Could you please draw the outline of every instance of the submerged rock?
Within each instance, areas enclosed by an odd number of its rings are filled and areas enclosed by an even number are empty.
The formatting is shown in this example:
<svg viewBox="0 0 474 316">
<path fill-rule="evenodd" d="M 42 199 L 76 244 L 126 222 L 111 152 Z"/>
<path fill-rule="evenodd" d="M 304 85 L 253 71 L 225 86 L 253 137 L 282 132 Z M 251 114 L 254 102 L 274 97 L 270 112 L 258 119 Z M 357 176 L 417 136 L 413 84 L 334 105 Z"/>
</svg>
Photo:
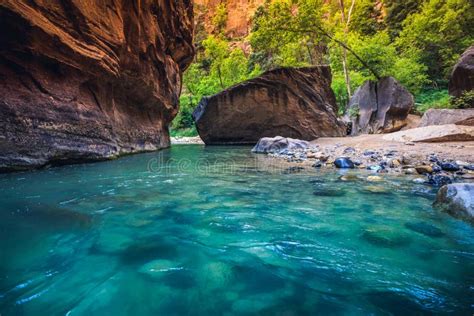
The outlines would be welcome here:
<svg viewBox="0 0 474 316">
<path fill-rule="evenodd" d="M 456 217 L 465 218 L 471 221 L 474 221 L 474 183 L 457 183 L 453 184 L 449 184 L 441 187 L 437 194 L 436 200 L 434 204 L 435 207 L 447 212 L 452 215 Z"/>
<path fill-rule="evenodd" d="M 352 169 L 356 167 L 355 166 L 354 164 L 349 158 L 345 157 L 339 157 L 334 161 L 334 165 L 338 168 L 348 169 Z"/>
<path fill-rule="evenodd" d="M 374 186 L 368 186 L 364 187 L 364 191 L 371 193 L 378 194 L 391 194 L 391 193 L 386 187 L 378 186 L 372 185 Z"/>
<path fill-rule="evenodd" d="M 215 95 L 203 98 L 194 112 L 193 117 L 200 136 L 206 144 L 254 144 L 263 137 L 272 137 L 276 135 L 307 140 L 311 140 L 324 136 L 345 136 L 345 126 L 337 117 L 337 107 L 334 94 L 331 88 L 331 75 L 330 68 L 325 66 L 301 68 L 282 68 L 268 71 L 256 78 L 238 84 Z"/>
<path fill-rule="evenodd" d="M 367 181 L 372 182 L 379 182 L 383 181 L 383 178 L 379 176 L 368 176 L 367 179 Z"/>
<path fill-rule="evenodd" d="M 261 138 L 251 151 L 254 153 L 279 153 L 285 151 L 289 151 L 300 150 L 305 149 L 309 147 L 309 142 L 302 140 L 289 138 L 285 138 L 280 136 L 272 137 L 267 137 Z"/>
<path fill-rule="evenodd" d="M 432 238 L 438 238 L 444 236 L 444 233 L 438 228 L 432 225 L 428 224 L 424 222 L 410 222 L 405 224 L 405 227 L 411 230 Z"/>
<path fill-rule="evenodd" d="M 313 195 L 317 196 L 328 197 L 340 197 L 345 195 L 346 193 L 343 189 L 331 188 L 321 187 L 316 189 L 313 193 Z"/>
<path fill-rule="evenodd" d="M 421 184 L 425 183 L 427 181 L 423 178 L 416 178 L 412 180 L 414 183 Z"/>
<path fill-rule="evenodd" d="M 398 248 L 406 246 L 411 242 L 410 238 L 401 233 L 397 230 L 388 228 L 372 228 L 365 230 L 362 234 L 362 238 L 372 244 L 379 247 L 392 248 Z"/>
<path fill-rule="evenodd" d="M 359 181 L 360 179 L 357 175 L 349 174 L 347 175 L 343 175 L 339 177 L 339 180 L 347 182 L 352 181 Z"/>
<path fill-rule="evenodd" d="M 14 0 L 0 2 L 0 47 L 0 136 L 0 170 L 17 170 L 44 166 L 48 164 L 60 164 L 108 159 L 127 153 L 155 150 L 170 145 L 168 126 L 177 112 L 182 73 L 192 61 L 194 54 L 193 39 L 193 7 L 189 0 L 163 1 L 65 1 L 56 0 L 38 1 Z"/>
</svg>

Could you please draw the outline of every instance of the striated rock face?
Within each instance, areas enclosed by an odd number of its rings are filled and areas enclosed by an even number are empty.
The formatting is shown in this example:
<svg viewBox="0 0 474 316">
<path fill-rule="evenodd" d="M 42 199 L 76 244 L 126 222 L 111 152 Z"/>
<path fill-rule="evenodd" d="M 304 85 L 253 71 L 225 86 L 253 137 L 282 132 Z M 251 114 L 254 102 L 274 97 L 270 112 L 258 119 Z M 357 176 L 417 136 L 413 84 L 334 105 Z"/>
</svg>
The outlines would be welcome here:
<svg viewBox="0 0 474 316">
<path fill-rule="evenodd" d="M 451 124 L 461 125 L 474 126 L 474 109 L 430 109 L 425 112 L 420 122 L 419 127 L 434 125 L 438 125 Z"/>
<path fill-rule="evenodd" d="M 458 62 L 455 66 L 453 70 L 449 84 L 449 94 L 455 97 L 459 97 L 463 95 L 464 92 L 474 90 L 474 45 L 465 51 Z M 474 107 L 474 102 L 469 106 Z"/>
<path fill-rule="evenodd" d="M 23 0 L 6 0 L 0 2 L 0 103 L 0 169 L 4 170 L 29 168 L 51 163 L 64 163 L 111 158 L 121 154 L 163 148 L 169 145 L 168 124 L 176 114 L 181 86 L 181 74 L 191 61 L 194 53 L 192 42 L 192 2 L 188 0 L 165 1 L 161 0 L 112 0 L 108 1 L 54 0 L 36 2 Z"/>
<path fill-rule="evenodd" d="M 360 87 L 355 92 L 349 103 L 349 114 L 352 120 L 352 135 L 364 134 L 385 133 L 393 132 L 402 129 L 407 123 L 408 114 L 414 104 L 414 99 L 412 95 L 392 77 L 386 77 L 377 82 L 367 81 Z"/>
<path fill-rule="evenodd" d="M 277 135 L 305 140 L 312 140 L 322 136 L 345 136 L 345 125 L 337 119 L 335 97 L 330 87 L 331 81 L 331 73 L 329 67 L 322 66 L 307 68 L 282 68 L 269 71 L 256 78 L 241 83 L 210 97 L 203 98 L 193 114 L 197 129 L 200 136 L 206 144 L 256 144 L 261 137 L 273 137 Z"/>
</svg>

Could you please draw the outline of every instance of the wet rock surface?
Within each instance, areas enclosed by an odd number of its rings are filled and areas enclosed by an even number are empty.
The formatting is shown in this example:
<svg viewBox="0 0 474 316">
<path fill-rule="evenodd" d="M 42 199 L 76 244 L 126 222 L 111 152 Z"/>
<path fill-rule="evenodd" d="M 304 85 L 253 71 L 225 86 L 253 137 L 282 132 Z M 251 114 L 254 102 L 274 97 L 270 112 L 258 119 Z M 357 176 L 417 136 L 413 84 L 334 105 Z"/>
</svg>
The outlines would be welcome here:
<svg viewBox="0 0 474 316">
<path fill-rule="evenodd" d="M 386 77 L 377 82 L 369 81 L 365 82 L 354 94 L 349 103 L 348 110 L 352 120 L 352 135 L 380 133 L 386 133 L 399 130 L 407 124 L 407 117 L 414 104 L 414 99 L 412 95 L 392 77 Z"/>
<path fill-rule="evenodd" d="M 330 87 L 331 83 L 331 73 L 328 66 L 302 68 L 282 68 L 269 71 L 256 78 L 241 83 L 227 89 L 213 96 L 203 98 L 193 114 L 197 129 L 202 140 L 207 144 L 256 144 L 261 137 L 273 137 L 277 135 L 305 140 L 312 140 L 322 136 L 344 136 L 346 127 L 336 116 L 337 108 L 334 94 Z"/>
<path fill-rule="evenodd" d="M 434 206 L 449 213 L 450 214 L 456 217 L 464 218 L 470 221 L 474 222 L 474 183 L 457 183 L 453 184 L 449 184 L 444 186 L 439 190 Z"/>
<path fill-rule="evenodd" d="M 144 1 L 115 1 L 109 4 L 98 1 L 66 1 L 53 0 L 40 2 L 22 1 L 1 1 L 0 6 L 0 27 L 2 31 L 0 38 L 0 170 L 26 169 L 51 164 L 59 164 L 112 158 L 122 154 L 153 150 L 169 146 L 168 125 L 178 111 L 178 99 L 181 88 L 181 75 L 192 60 L 194 53 L 192 42 L 193 27 L 192 14 L 192 2 L 187 0 L 167 1 L 148 0 Z"/>
</svg>

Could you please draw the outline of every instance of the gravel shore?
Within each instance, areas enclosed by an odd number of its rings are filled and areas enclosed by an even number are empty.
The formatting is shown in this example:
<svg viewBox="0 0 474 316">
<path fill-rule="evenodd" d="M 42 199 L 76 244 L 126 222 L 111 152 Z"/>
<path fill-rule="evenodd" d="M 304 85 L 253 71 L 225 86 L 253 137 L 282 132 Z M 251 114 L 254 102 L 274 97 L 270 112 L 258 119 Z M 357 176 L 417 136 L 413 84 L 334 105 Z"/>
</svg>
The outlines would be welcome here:
<svg viewBox="0 0 474 316">
<path fill-rule="evenodd" d="M 416 176 L 416 181 L 435 186 L 440 186 L 454 182 L 469 182 L 474 181 L 474 142 L 417 143 L 403 143 L 384 140 L 381 135 L 363 135 L 355 137 L 333 138 L 320 138 L 311 142 L 307 149 L 300 149 L 292 151 L 286 150 L 276 153 L 270 153 L 267 157 L 287 162 L 294 167 L 364 169 L 372 171 L 375 175 L 373 181 L 380 180 L 379 176 L 383 174 L 406 174 Z"/>
</svg>

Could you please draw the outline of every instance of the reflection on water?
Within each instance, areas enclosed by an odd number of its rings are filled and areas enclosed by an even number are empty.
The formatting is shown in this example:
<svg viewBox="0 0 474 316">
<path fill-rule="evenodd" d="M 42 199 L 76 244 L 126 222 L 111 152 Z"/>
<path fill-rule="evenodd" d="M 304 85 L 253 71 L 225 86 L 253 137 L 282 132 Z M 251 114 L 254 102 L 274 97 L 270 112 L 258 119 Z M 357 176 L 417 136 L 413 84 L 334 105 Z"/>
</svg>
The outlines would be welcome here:
<svg viewBox="0 0 474 316">
<path fill-rule="evenodd" d="M 62 167 L 37 172 L 0 175 L 0 315 L 45 315 L 60 314 L 79 315 L 143 315 L 274 314 L 287 315 L 395 313 L 400 314 L 447 313 L 472 314 L 474 301 L 474 228 L 430 208 L 435 191 L 400 177 L 392 177 L 381 183 L 369 183 L 364 180 L 366 173 L 345 177 L 352 181 L 340 181 L 338 172 L 277 166 L 260 156 L 253 156 L 248 147 L 209 147 L 187 145 L 156 153 L 132 156 L 110 162 Z"/>
</svg>

